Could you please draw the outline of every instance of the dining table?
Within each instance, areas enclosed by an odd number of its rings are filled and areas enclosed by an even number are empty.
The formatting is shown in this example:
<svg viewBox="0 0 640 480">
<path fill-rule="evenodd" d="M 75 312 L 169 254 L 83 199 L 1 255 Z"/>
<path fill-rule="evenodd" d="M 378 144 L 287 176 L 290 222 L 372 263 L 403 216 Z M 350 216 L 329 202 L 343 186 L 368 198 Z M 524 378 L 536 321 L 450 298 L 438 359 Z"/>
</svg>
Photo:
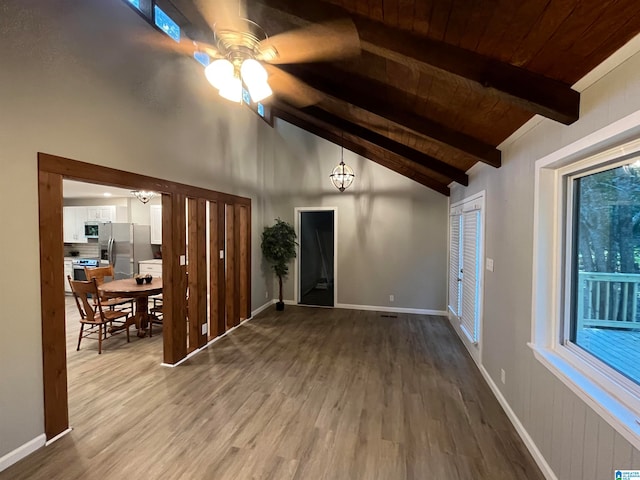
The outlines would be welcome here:
<svg viewBox="0 0 640 480">
<path fill-rule="evenodd" d="M 98 290 L 101 295 L 108 298 L 122 298 L 120 297 L 135 298 L 136 304 L 135 315 L 128 320 L 124 325 L 111 327 L 111 332 L 126 328 L 134 323 L 138 330 L 137 334 L 139 338 L 146 336 L 146 330 L 151 318 L 148 308 L 148 300 L 150 296 L 162 293 L 163 288 L 161 276 L 157 278 L 153 277 L 150 283 L 145 282 L 138 284 L 134 278 L 129 278 L 110 281 L 98 286 Z"/>
</svg>

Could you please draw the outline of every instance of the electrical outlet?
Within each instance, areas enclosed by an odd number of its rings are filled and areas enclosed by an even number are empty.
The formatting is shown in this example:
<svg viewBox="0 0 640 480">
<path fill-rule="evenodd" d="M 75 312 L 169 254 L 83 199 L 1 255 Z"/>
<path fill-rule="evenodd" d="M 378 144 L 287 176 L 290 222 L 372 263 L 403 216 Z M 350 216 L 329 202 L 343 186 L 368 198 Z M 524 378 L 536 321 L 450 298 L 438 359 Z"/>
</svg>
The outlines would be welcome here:
<svg viewBox="0 0 640 480">
<path fill-rule="evenodd" d="M 186 255 L 180 255 L 179 262 L 180 260 L 180 265 L 182 266 L 186 265 Z"/>
<path fill-rule="evenodd" d="M 265 299 L 268 299 L 269 298 L 268 293 L 268 291 L 265 291 Z"/>
<path fill-rule="evenodd" d="M 506 374 L 504 369 L 501 369 L 501 380 L 502 384 L 505 384 L 506 382 Z"/>
<path fill-rule="evenodd" d="M 395 301 L 395 297 L 392 293 L 390 296 L 389 294 L 389 300 L 390 302 L 394 302 Z"/>
<path fill-rule="evenodd" d="M 208 332 L 208 326 L 207 324 L 203 324 L 201 327 L 202 335 L 206 335 Z"/>
</svg>

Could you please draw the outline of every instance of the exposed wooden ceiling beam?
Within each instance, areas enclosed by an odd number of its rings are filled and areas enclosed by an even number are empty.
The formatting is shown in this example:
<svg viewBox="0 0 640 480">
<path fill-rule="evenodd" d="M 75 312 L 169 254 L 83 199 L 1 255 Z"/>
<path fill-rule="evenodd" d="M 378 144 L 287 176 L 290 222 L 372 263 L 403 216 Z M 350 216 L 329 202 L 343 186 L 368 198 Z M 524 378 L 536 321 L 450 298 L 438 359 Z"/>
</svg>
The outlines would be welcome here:
<svg viewBox="0 0 640 480">
<path fill-rule="evenodd" d="M 390 101 L 388 97 L 401 96 L 402 92 L 389 86 L 361 76 L 351 75 L 347 77 L 341 75 L 339 82 L 335 80 L 339 74 L 326 64 L 321 67 L 297 64 L 295 65 L 280 65 L 279 68 L 296 77 L 313 88 L 340 101 L 351 104 L 436 141 L 461 151 L 483 162 L 498 168 L 501 164 L 501 152 L 493 146 L 424 117 L 398 109 L 395 103 Z"/>
<path fill-rule="evenodd" d="M 334 132 L 312 121 L 309 117 L 301 113 L 295 114 L 289 109 L 285 110 L 273 106 L 272 111 L 273 115 L 294 125 L 351 151 L 417 182 L 446 196 L 450 195 L 449 188 L 445 185 L 424 174 L 420 173 L 410 166 L 406 159 L 394 160 L 377 154 L 370 149 L 355 141 L 346 136 Z"/>
<path fill-rule="evenodd" d="M 376 22 L 361 16 L 350 15 L 357 27 L 363 50 L 388 59 L 416 70 L 431 74 L 435 71 L 445 72 L 467 81 L 471 87 L 494 96 L 532 113 L 541 115 L 565 124 L 571 124 L 579 118 L 580 94 L 568 85 L 516 66 L 487 57 L 446 43 L 433 40 Z M 296 0 L 259 0 L 252 2 L 260 8 L 267 8 L 272 15 L 280 15 L 281 20 L 291 23 L 315 22 L 327 17 L 327 3 L 310 0 L 303 2 Z"/>
<path fill-rule="evenodd" d="M 441 70 L 470 81 L 471 85 L 523 109 L 568 125 L 574 123 L 579 117 L 580 94 L 568 85 L 516 66 L 493 59 L 443 42 L 439 42 L 396 29 L 389 28 L 379 23 L 357 16 L 355 21 L 361 40 L 361 45 L 364 50 L 426 73 L 433 73 L 434 69 Z"/>
<path fill-rule="evenodd" d="M 394 154 L 402 156 L 411 162 L 422 166 L 436 173 L 444 176 L 464 186 L 468 186 L 468 177 L 463 171 L 456 168 L 431 156 L 390 139 L 380 134 L 367 129 L 328 112 L 317 107 L 308 107 L 303 109 L 303 112 L 313 117 L 323 123 L 360 138 L 365 141 L 378 146 Z M 285 105 L 279 104 L 280 109 L 287 110 L 291 113 L 293 108 Z"/>
</svg>

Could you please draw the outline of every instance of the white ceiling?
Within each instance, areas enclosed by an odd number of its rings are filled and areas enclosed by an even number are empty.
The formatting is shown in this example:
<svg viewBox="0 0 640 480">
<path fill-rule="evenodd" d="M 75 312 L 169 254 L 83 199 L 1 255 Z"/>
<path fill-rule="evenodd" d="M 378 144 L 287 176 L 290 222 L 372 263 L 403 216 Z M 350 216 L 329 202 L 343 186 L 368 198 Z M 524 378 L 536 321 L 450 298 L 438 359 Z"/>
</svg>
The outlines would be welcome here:
<svg viewBox="0 0 640 480">
<path fill-rule="evenodd" d="M 110 198 L 115 197 L 130 197 L 131 195 L 130 190 L 107 186 L 89 183 L 67 180 L 63 180 L 63 198 L 106 198 L 105 192 L 111 194 Z"/>
</svg>

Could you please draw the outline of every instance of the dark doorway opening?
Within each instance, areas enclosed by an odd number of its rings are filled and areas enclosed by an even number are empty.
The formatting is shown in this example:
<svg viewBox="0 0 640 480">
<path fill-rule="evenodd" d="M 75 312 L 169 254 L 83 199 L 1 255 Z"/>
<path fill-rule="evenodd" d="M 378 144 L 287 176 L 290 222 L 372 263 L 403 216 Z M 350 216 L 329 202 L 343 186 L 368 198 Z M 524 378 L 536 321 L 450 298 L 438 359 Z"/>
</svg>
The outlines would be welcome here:
<svg viewBox="0 0 640 480">
<path fill-rule="evenodd" d="M 334 306 L 334 211 L 302 211 L 300 220 L 300 304 L 320 306 Z"/>
</svg>

